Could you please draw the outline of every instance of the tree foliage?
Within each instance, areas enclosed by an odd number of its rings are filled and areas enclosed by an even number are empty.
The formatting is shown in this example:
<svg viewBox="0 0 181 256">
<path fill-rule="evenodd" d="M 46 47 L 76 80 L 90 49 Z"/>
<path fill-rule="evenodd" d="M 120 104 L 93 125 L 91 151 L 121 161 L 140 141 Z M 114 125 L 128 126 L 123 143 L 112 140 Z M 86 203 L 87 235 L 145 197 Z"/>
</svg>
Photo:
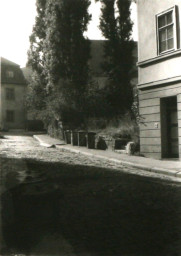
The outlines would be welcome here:
<svg viewBox="0 0 181 256">
<path fill-rule="evenodd" d="M 88 60 L 90 56 L 89 41 L 84 37 L 84 33 L 87 29 L 87 26 L 91 17 L 88 13 L 88 8 L 90 4 L 90 0 L 37 0 L 37 15 L 35 24 L 30 40 L 31 45 L 28 54 L 28 63 L 32 69 L 37 79 L 31 82 L 32 91 L 30 90 L 32 94 L 31 100 L 35 95 L 35 98 L 42 100 L 42 94 L 38 94 L 40 88 L 43 93 L 45 106 L 44 109 L 47 113 L 55 118 L 64 116 L 63 111 L 71 108 L 78 111 L 83 111 L 84 96 L 86 92 L 86 86 L 88 79 Z M 31 106 L 36 109 L 36 105 Z"/>
<path fill-rule="evenodd" d="M 43 45 L 45 38 L 46 34 L 46 30 L 44 21 L 45 13 L 46 0 L 37 0 L 36 4 L 37 6 L 37 14 L 34 27 L 32 33 L 30 37 L 30 47 L 28 53 L 28 65 L 27 65 L 30 70 L 32 74 L 30 79 L 29 80 L 27 98 L 27 104 L 28 110 L 33 118 L 43 119 L 42 113 L 43 113 L 46 108 L 46 99 L 47 95 L 46 88 L 46 81 L 44 73 L 44 68 L 42 56 L 43 49 Z"/>
<path fill-rule="evenodd" d="M 103 35 L 106 39 L 104 50 L 104 63 L 103 68 L 109 79 L 105 89 L 93 88 L 90 83 L 88 61 L 90 57 L 90 41 L 83 36 L 91 17 L 88 10 L 91 0 L 37 0 L 37 16 L 30 40 L 30 48 L 28 54 L 28 64 L 31 68 L 33 72 L 32 78 L 29 85 L 28 102 L 29 108 L 40 118 L 48 123 L 56 120 L 60 120 L 73 123 L 82 122 L 85 116 L 113 116 L 122 114 L 131 107 L 132 102 L 132 89 L 130 85 L 130 71 L 133 65 L 132 58 L 132 51 L 133 45 L 130 38 L 132 27 L 132 23 L 130 19 L 130 8 L 131 0 L 96 0 L 102 2 L 100 25 Z"/>
<path fill-rule="evenodd" d="M 105 43 L 104 50 L 104 61 L 103 66 L 104 70 L 109 78 L 109 82 L 107 88 L 107 101 L 109 106 L 109 110 L 110 116 L 115 115 L 119 115 L 123 113 L 127 110 L 131 108 L 132 102 L 132 90 L 130 82 L 130 78 L 131 76 L 130 72 L 132 68 L 133 62 L 132 52 L 133 50 L 133 43 L 131 38 L 132 26 L 132 22 L 130 18 L 130 10 L 131 0 L 96 0 L 101 2 L 102 5 L 101 9 L 100 28 L 104 37 L 107 39 Z"/>
</svg>

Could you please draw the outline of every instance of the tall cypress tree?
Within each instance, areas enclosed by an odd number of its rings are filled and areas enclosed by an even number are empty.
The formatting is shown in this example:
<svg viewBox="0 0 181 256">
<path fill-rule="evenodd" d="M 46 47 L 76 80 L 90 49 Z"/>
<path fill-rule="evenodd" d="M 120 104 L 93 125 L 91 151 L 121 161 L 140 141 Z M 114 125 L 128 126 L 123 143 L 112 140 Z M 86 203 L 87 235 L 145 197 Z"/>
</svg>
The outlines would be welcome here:
<svg viewBox="0 0 181 256">
<path fill-rule="evenodd" d="M 36 2 L 37 10 L 37 14 L 34 27 L 32 33 L 30 37 L 30 48 L 28 52 L 28 63 L 34 71 L 36 71 L 40 73 L 42 72 L 42 56 L 43 44 L 46 34 L 46 29 L 44 21 L 45 15 L 46 0 L 37 0 Z"/>
<path fill-rule="evenodd" d="M 46 12 L 45 22 L 46 26 L 46 37 L 43 50 L 44 54 L 45 66 L 45 71 L 47 75 L 48 79 L 49 85 L 54 87 L 61 77 L 61 79 L 67 79 L 72 82 L 76 86 L 76 90 L 79 90 L 87 82 L 88 72 L 88 64 L 87 64 L 89 57 L 89 41 L 83 37 L 83 32 L 87 30 L 87 25 L 90 19 L 90 16 L 87 11 L 90 4 L 90 0 L 49 0 L 47 5 Z"/>
<path fill-rule="evenodd" d="M 63 119 L 71 119 L 72 122 L 72 116 L 75 117 L 75 113 L 82 115 L 84 111 L 86 87 L 88 79 L 88 60 L 90 56 L 90 49 L 89 42 L 83 35 L 87 28 L 88 23 L 91 17 L 88 13 L 88 8 L 90 4 L 90 0 L 49 0 L 47 5 L 45 23 L 47 28 L 46 33 L 46 37 L 43 52 L 44 50 L 45 71 L 47 78 L 47 84 L 53 97 L 50 97 L 51 104 L 52 105 L 57 107 L 56 112 L 60 112 Z M 54 97 L 55 93 L 56 97 Z"/>
<path fill-rule="evenodd" d="M 46 92 L 48 96 L 46 100 L 47 106 L 47 111 L 51 111 L 51 113 L 56 113 L 56 115 L 62 115 L 64 110 L 67 108 L 71 111 L 71 107 L 81 110 L 83 109 L 84 101 L 83 95 L 85 94 L 88 77 L 88 60 L 90 56 L 89 41 L 84 37 L 84 33 L 87 29 L 87 26 L 91 17 L 88 13 L 88 8 L 90 4 L 90 0 L 45 0 L 46 4 L 43 5 L 43 1 L 38 0 L 37 3 L 42 4 L 37 17 L 31 44 L 29 61 L 32 67 L 37 71 L 40 67 L 40 72 L 46 84 Z M 38 41 L 39 47 L 34 50 Z M 38 51 L 38 57 L 35 55 Z M 35 43 L 36 36 L 38 39 Z M 33 61 L 38 65 L 36 66 Z"/>
<path fill-rule="evenodd" d="M 30 37 L 30 47 L 28 53 L 28 66 L 32 71 L 32 75 L 28 85 L 27 104 L 28 108 L 34 116 L 36 116 L 41 119 L 41 111 L 44 111 L 46 107 L 46 83 L 45 76 L 43 70 L 44 66 L 42 57 L 43 45 L 45 38 L 46 34 L 46 30 L 44 20 L 45 16 L 46 0 L 37 0 L 36 2 L 37 10 L 37 14 L 34 27 L 32 33 Z"/>
<path fill-rule="evenodd" d="M 130 73 L 133 63 L 132 51 L 133 49 L 133 43 L 131 39 L 132 23 L 130 17 L 130 10 L 131 0 L 99 0 L 102 4 L 101 11 L 100 26 L 103 36 L 107 39 L 105 43 L 104 52 L 104 62 L 103 67 L 109 79 L 109 82 L 107 88 L 107 99 L 109 106 L 110 116 L 123 114 L 127 110 L 131 108 L 132 102 L 132 90 L 130 82 Z"/>
</svg>

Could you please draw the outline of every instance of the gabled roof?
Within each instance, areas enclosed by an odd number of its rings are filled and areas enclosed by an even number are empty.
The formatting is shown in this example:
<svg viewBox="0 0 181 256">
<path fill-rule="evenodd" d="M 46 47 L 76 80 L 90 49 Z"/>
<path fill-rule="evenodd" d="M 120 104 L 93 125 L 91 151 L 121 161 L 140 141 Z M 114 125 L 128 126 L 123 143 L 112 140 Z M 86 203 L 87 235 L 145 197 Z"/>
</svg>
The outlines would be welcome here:
<svg viewBox="0 0 181 256">
<path fill-rule="evenodd" d="M 7 65 L 18 66 L 19 66 L 19 65 L 3 57 L 0 57 L 1 64 Z"/>
<path fill-rule="evenodd" d="M 20 69 L 20 65 L 17 64 L 2 57 L 0 57 L 1 65 L 1 83 L 4 84 L 16 84 L 25 85 L 26 83 L 22 70 Z M 13 73 L 13 77 L 10 77 L 7 75 L 8 71 L 14 72 Z"/>
</svg>

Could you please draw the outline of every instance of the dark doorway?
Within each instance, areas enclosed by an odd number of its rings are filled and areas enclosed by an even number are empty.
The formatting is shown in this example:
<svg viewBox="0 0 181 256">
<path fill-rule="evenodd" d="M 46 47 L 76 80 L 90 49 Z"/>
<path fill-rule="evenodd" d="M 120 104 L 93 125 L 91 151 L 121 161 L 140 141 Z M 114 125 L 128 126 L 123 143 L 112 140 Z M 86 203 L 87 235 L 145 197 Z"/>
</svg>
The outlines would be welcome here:
<svg viewBox="0 0 181 256">
<path fill-rule="evenodd" d="M 178 138 L 178 124 L 177 105 L 177 98 L 175 95 L 174 97 L 170 97 L 164 98 L 161 99 L 161 130 L 162 150 L 162 157 L 165 158 L 177 158 L 179 157 Z"/>
</svg>

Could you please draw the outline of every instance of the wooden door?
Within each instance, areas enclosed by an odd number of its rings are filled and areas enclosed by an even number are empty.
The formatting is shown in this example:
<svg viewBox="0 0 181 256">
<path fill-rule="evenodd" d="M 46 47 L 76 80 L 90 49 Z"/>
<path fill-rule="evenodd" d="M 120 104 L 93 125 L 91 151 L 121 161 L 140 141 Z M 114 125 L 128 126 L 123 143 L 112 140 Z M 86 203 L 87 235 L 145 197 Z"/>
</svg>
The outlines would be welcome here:
<svg viewBox="0 0 181 256">
<path fill-rule="evenodd" d="M 168 125 L 168 152 L 170 157 L 178 157 L 179 153 L 178 144 L 178 121 L 177 110 L 174 105 L 172 106 L 168 106 Z"/>
<path fill-rule="evenodd" d="M 178 130 L 178 122 L 177 103 L 177 97 L 176 96 L 172 97 L 162 98 L 160 103 L 161 105 L 161 131 L 162 151 L 162 158 L 177 158 L 179 157 L 179 153 Z"/>
</svg>

